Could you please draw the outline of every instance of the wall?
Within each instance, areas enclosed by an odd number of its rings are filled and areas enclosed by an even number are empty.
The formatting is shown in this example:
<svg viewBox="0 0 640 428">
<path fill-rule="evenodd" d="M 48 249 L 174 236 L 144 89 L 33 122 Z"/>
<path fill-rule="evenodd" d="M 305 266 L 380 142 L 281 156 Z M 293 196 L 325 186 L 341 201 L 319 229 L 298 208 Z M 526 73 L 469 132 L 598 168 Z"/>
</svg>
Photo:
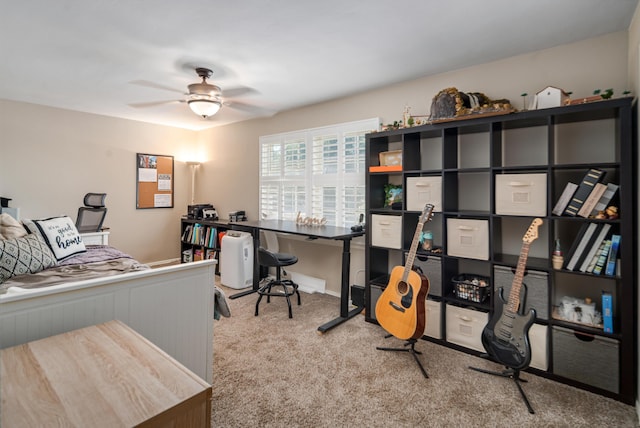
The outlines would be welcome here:
<svg viewBox="0 0 640 428">
<path fill-rule="evenodd" d="M 12 198 L 11 206 L 20 208 L 22 218 L 43 218 L 59 215 L 68 215 L 74 220 L 86 192 L 106 192 L 107 213 L 104 225 L 111 228 L 110 243 L 144 262 L 179 257 L 179 217 L 186 212 L 187 201 L 190 196 L 190 171 L 183 161 L 196 140 L 195 132 L 178 129 L 11 101 L 0 101 L 0 127 L 2 138 L 0 154 L 0 195 Z M 136 210 L 136 152 L 176 156 L 174 171 L 175 200 L 173 209 L 158 209 Z"/>
<path fill-rule="evenodd" d="M 640 6 L 637 7 L 629 29 L 628 40 L 628 70 L 629 80 L 633 89 L 633 94 L 637 96 L 640 90 Z M 636 400 L 636 412 L 640 420 L 640 401 Z M 637 344 L 639 348 L 636 355 L 640 355 L 640 331 L 639 329 Z M 640 230 L 640 217 L 636 221 L 636 231 Z M 640 307 L 640 292 L 637 296 L 637 306 Z M 638 260 L 635 266 L 640 266 L 640 254 L 637 254 Z M 640 177 L 637 177 L 637 188 L 640 189 Z M 636 150 L 638 157 L 638 165 L 640 165 L 640 154 Z M 637 391 L 640 391 L 640 376 L 638 382 Z M 640 122 L 640 112 L 637 118 Z M 637 240 L 636 242 L 636 251 L 637 249 Z M 637 148 L 637 140 L 636 145 Z"/>
<path fill-rule="evenodd" d="M 588 40 L 398 84 L 341 99 L 283 112 L 273 117 L 239 123 L 196 133 L 184 130 L 10 101 L 0 101 L 0 128 L 3 132 L 0 162 L 0 195 L 13 198 L 12 205 L 21 208 L 23 217 L 40 218 L 67 213 L 73 218 L 87 191 L 107 191 L 108 214 L 105 225 L 111 227 L 111 243 L 144 262 L 177 258 L 179 254 L 179 217 L 185 213 L 190 197 L 190 169 L 183 163 L 197 152 L 204 163 L 197 173 L 196 202 L 212 202 L 224 219 L 231 210 L 245 209 L 252 220 L 258 217 L 258 136 L 375 117 L 379 117 L 385 123 L 400 119 L 405 105 L 411 106 L 413 114 L 428 114 L 431 97 L 446 87 L 455 86 L 464 91 L 480 91 L 493 98 L 509 98 L 518 109 L 522 106 L 520 94 L 526 92 L 532 94 L 548 85 L 558 86 L 579 96 L 590 95 L 595 88 L 614 88 L 617 94 L 629 88 L 627 32 L 619 32 Z M 174 209 L 135 210 L 135 155 L 136 151 L 176 156 Z M 310 260 L 300 262 L 298 268 L 310 275 L 334 272 L 328 276 L 327 289 L 336 293 L 339 289 L 339 269 L 334 268 L 339 247 L 329 247 L 327 254 L 320 245 L 302 245 L 284 240 L 282 247 Z M 352 283 L 357 283 L 356 272 L 363 268 L 362 250 L 353 245 Z M 327 260 L 319 265 L 316 260 Z"/>
<path fill-rule="evenodd" d="M 209 160 L 202 169 L 197 190 L 199 200 L 213 203 L 223 217 L 231 210 L 245 209 L 252 220 L 258 218 L 258 142 L 259 136 L 380 116 L 382 123 L 389 123 L 401 119 L 404 106 L 409 105 L 413 114 L 429 114 L 431 98 L 441 90 L 452 85 L 463 91 L 480 91 L 492 98 L 509 98 L 516 108 L 522 108 L 522 92 L 533 94 L 550 84 L 573 92 L 575 97 L 591 95 L 594 89 L 614 88 L 616 95 L 631 87 L 627 77 L 627 32 L 619 32 L 588 40 L 522 55 L 469 68 L 397 84 L 361 94 L 281 113 L 271 118 L 249 121 L 200 132 L 198 136 L 199 148 Z M 324 251 L 321 246 L 302 245 L 285 239 L 285 248 L 297 254 L 304 265 L 295 267 L 310 275 L 327 273 L 327 289 L 336 293 L 339 289 L 339 271 L 330 268 L 340 250 L 334 246 Z M 363 276 L 354 276 L 364 265 L 361 249 L 355 244 L 352 260 L 352 283 L 361 282 Z M 327 260 L 319 266 L 316 260 Z"/>
</svg>

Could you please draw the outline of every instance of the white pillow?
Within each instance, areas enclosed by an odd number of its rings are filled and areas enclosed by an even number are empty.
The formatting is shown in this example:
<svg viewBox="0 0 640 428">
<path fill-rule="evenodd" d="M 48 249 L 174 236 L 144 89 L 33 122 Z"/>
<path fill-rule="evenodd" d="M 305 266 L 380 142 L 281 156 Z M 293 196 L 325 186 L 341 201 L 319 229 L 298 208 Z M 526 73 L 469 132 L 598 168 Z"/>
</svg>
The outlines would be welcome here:
<svg viewBox="0 0 640 428">
<path fill-rule="evenodd" d="M 20 222 L 15 219 L 7 213 L 2 213 L 0 216 L 0 239 L 4 239 L 19 238 L 26 236 L 27 232 Z"/>
<path fill-rule="evenodd" d="M 64 260 L 72 256 L 86 251 L 84 243 L 73 221 L 67 216 L 63 216 L 40 220 L 33 220 L 47 243 L 49 247 L 58 261 Z"/>
</svg>

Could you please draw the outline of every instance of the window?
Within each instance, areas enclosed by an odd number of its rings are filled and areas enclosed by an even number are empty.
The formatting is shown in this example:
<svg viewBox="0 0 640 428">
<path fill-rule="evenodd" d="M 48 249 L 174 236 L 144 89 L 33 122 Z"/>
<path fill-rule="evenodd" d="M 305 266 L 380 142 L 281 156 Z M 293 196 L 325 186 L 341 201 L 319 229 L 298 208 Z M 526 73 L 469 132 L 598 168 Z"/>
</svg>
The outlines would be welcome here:
<svg viewBox="0 0 640 428">
<path fill-rule="evenodd" d="M 270 219 L 295 220 L 299 212 L 308 217 L 325 218 L 328 225 L 347 226 L 357 223 L 360 215 L 365 209 L 365 134 L 378 128 L 379 119 L 375 118 L 366 120 L 313 129 L 260 137 L 260 213 Z"/>
</svg>

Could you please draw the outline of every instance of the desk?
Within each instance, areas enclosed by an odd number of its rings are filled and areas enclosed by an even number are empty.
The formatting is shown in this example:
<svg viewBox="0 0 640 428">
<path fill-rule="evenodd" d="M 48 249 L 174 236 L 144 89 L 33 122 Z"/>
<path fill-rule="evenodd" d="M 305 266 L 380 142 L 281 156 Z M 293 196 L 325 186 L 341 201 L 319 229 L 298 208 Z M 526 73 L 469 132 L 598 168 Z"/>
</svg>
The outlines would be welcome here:
<svg viewBox="0 0 640 428">
<path fill-rule="evenodd" d="M 143 337 L 118 320 L 105 323 L 34 341 L 0 351 L 0 426 L 13 427 L 34 426 L 121 427 L 154 427 L 158 426 L 211 427 L 211 386 L 169 356 Z"/>
<path fill-rule="evenodd" d="M 260 220 L 258 221 L 248 221 L 229 223 L 234 230 L 251 230 L 254 242 L 254 257 L 253 286 L 251 290 L 246 291 L 232 295 L 230 299 L 236 298 L 256 292 L 259 287 L 259 267 L 257 255 L 260 244 L 260 230 L 264 230 L 304 236 L 314 239 L 320 239 L 339 240 L 343 241 L 341 284 L 341 293 L 340 316 L 320 326 L 317 331 L 323 333 L 355 316 L 362 311 L 365 307 L 358 307 L 350 311 L 348 310 L 349 300 L 350 247 L 352 238 L 364 235 L 364 231 L 360 232 L 353 232 L 350 228 L 330 226 L 311 226 L 297 225 L 294 221 L 278 220 Z"/>
</svg>

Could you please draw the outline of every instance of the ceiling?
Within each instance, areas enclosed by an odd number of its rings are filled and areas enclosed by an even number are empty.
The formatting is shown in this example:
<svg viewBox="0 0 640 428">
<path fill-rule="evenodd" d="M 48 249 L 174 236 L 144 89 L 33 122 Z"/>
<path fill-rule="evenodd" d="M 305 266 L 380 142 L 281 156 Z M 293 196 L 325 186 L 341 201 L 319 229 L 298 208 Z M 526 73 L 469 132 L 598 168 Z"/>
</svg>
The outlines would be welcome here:
<svg viewBox="0 0 640 428">
<path fill-rule="evenodd" d="M 345 96 L 396 83 L 627 29 L 639 0 L 546 0 L 524 1 L 502 0 L 321 0 L 244 0 L 240 1 L 204 0 L 106 0 L 98 1 L 76 0 L 4 0 L 0 20 L 0 98 L 196 130 L 232 123 Z M 205 120 L 195 115 L 184 102 L 188 84 L 200 81 L 193 69 L 204 66 L 215 71 L 210 82 L 220 86 L 228 104 L 215 116 Z M 137 104 L 164 102 L 143 107 Z"/>
</svg>

